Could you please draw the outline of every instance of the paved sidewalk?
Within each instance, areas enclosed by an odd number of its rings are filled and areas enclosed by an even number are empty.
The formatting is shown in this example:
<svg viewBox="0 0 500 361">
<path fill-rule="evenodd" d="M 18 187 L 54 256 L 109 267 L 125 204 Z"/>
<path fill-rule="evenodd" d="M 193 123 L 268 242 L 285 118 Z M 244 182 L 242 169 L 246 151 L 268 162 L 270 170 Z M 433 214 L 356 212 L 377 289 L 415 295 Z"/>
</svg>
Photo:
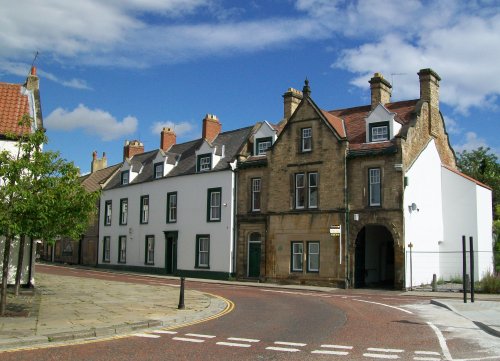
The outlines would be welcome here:
<svg viewBox="0 0 500 361">
<path fill-rule="evenodd" d="M 73 339 L 108 336 L 153 327 L 172 327 L 206 318 L 222 312 L 228 305 L 224 300 L 198 291 L 185 290 L 185 310 L 178 310 L 179 294 L 179 286 L 137 284 L 77 277 L 52 275 L 38 272 L 36 277 L 37 287 L 34 295 L 19 295 L 29 299 L 28 317 L 0 317 L 0 349 L 18 347 L 53 341 L 64 341 Z"/>
<path fill-rule="evenodd" d="M 154 284 L 155 279 L 172 277 L 153 275 L 140 275 L 149 277 L 152 284 L 136 284 L 124 282 L 66 276 L 59 276 L 38 272 L 36 276 L 37 286 L 36 290 L 23 290 L 29 294 L 18 296 L 18 304 L 26 309 L 16 309 L 15 298 L 10 305 L 19 317 L 0 317 L 0 350 L 31 345 L 51 341 L 63 341 L 76 339 L 109 336 L 155 327 L 179 327 L 184 324 L 204 319 L 224 311 L 228 306 L 225 301 L 215 296 L 187 289 L 185 293 L 186 310 L 178 310 L 179 292 L 178 286 Z M 469 319 L 485 331 L 500 338 L 500 295 L 476 294 L 476 302 L 463 304 L 463 294 L 456 292 L 404 291 L 394 291 L 363 289 L 348 290 L 326 287 L 291 285 L 281 285 L 265 283 L 187 279 L 188 284 L 198 282 L 296 290 L 355 295 L 371 294 L 376 293 L 431 298 L 433 304 L 444 307 L 443 312 L 454 312 Z M 122 272 L 109 271 L 110 275 Z"/>
</svg>

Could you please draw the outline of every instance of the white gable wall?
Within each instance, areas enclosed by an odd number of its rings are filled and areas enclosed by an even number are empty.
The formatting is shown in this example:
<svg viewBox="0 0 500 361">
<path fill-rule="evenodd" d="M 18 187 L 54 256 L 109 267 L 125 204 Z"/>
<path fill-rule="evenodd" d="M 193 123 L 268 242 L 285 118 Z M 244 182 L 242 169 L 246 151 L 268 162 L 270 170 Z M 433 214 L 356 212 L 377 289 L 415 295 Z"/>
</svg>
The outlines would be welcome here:
<svg viewBox="0 0 500 361">
<path fill-rule="evenodd" d="M 405 174 L 408 179 L 408 185 L 405 189 L 403 205 L 405 218 L 406 282 L 406 287 L 410 287 L 410 277 L 413 285 L 428 284 L 432 281 L 433 273 L 439 277 L 440 271 L 439 252 L 439 242 L 443 240 L 443 228 L 441 198 L 441 162 L 434 141 L 431 141 L 421 153 Z M 411 262 L 410 267 L 410 256 L 408 244 L 413 243 Z M 409 207 L 414 203 L 418 209 L 410 211 Z"/>
<path fill-rule="evenodd" d="M 492 270 L 492 210 L 491 191 L 462 176 L 443 167 L 442 172 L 443 206 L 444 232 L 444 239 L 441 250 L 450 253 L 443 253 L 441 259 L 442 275 L 445 279 L 454 276 L 462 277 L 462 236 L 466 236 L 466 247 L 469 251 L 469 237 L 473 237 L 474 251 L 481 251 L 474 255 L 475 268 L 474 273 L 477 281 L 486 270 Z M 467 254 L 467 274 L 470 271 L 469 254 Z"/>
</svg>

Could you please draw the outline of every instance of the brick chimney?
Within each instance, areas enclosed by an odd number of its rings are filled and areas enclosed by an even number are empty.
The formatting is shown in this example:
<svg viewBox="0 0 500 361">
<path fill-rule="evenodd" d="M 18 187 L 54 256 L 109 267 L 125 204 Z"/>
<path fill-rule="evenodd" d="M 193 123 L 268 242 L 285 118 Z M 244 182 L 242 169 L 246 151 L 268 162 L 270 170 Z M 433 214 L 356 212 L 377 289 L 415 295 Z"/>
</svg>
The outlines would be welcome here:
<svg viewBox="0 0 500 361">
<path fill-rule="evenodd" d="M 102 157 L 103 158 L 99 159 L 97 157 L 97 151 L 94 151 L 93 154 L 93 159 L 91 163 L 91 173 L 93 173 L 99 170 L 103 169 L 107 167 L 107 160 L 105 152 L 103 152 Z"/>
<path fill-rule="evenodd" d="M 39 90 L 39 79 L 36 73 L 36 71 L 37 71 L 35 66 L 32 66 L 30 71 L 30 75 L 27 77 L 25 86 L 26 88 L 27 89 L 31 91 Z"/>
<path fill-rule="evenodd" d="M 164 151 L 168 151 L 172 146 L 176 144 L 176 135 L 172 128 L 166 127 L 164 128 L 163 128 L 161 133 L 160 148 Z"/>
<path fill-rule="evenodd" d="M 222 129 L 222 125 L 219 121 L 216 115 L 210 114 L 206 114 L 205 118 L 203 120 L 202 138 L 206 140 L 211 143 L 218 135 Z"/>
<path fill-rule="evenodd" d="M 143 143 L 137 140 L 132 140 L 134 141 L 125 141 L 125 143 L 123 153 L 123 158 L 124 160 L 128 158 L 130 158 L 137 154 L 140 154 L 144 152 L 144 147 Z"/>
<path fill-rule="evenodd" d="M 292 88 L 288 88 L 288 90 L 283 94 L 284 102 L 284 118 L 289 119 L 299 104 L 303 97 L 303 93 L 300 91 L 296 89 Z"/>
<path fill-rule="evenodd" d="M 382 74 L 377 72 L 369 81 L 370 85 L 371 93 L 371 110 L 375 109 L 379 103 L 383 105 L 390 102 L 391 95 L 391 91 L 392 85 L 386 80 L 385 80 Z"/>
<path fill-rule="evenodd" d="M 421 69 L 418 74 L 420 82 L 420 99 L 427 101 L 432 107 L 439 108 L 439 82 L 441 79 L 438 74 L 428 67 L 427 69 Z"/>
</svg>

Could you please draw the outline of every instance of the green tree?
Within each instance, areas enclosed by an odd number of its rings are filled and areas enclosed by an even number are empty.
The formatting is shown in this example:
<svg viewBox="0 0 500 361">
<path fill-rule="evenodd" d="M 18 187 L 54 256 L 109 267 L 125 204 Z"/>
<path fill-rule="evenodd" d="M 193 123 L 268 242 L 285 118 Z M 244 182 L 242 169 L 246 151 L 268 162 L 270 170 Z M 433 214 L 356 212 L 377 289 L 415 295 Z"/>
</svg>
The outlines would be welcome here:
<svg viewBox="0 0 500 361">
<path fill-rule="evenodd" d="M 491 152 L 490 148 L 479 147 L 478 149 L 470 151 L 464 151 L 457 154 L 457 166 L 464 174 L 468 175 L 492 188 L 493 198 L 493 214 L 494 220 L 493 231 L 495 235 L 495 243 L 493 248 L 495 252 L 495 270 L 500 273 L 500 198 L 500 165 L 497 156 Z"/>
<path fill-rule="evenodd" d="M 61 158 L 57 152 L 43 152 L 42 147 L 48 140 L 43 130 L 37 130 L 19 137 L 17 144 L 19 150 L 16 155 L 5 151 L 0 154 L 0 178 L 2 183 L 0 187 L 0 234 L 5 236 L 0 305 L 0 315 L 5 314 L 8 271 L 8 267 L 13 240 L 19 236 L 20 242 L 19 257 L 16 278 L 16 290 L 19 286 L 25 243 L 25 238 L 38 239 L 53 243 L 58 236 L 67 236 L 78 239 L 88 226 L 96 210 L 95 206 L 99 193 L 89 193 L 80 185 L 78 169 L 72 164 Z M 29 125 L 31 120 L 27 118 L 22 122 Z"/>
</svg>

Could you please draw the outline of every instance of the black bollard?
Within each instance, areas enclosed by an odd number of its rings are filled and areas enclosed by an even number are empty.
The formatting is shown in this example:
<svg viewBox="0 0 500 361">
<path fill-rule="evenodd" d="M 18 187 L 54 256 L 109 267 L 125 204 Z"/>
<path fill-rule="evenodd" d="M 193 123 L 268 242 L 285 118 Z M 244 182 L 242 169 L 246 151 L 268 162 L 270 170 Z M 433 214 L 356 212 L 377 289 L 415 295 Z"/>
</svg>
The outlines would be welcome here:
<svg viewBox="0 0 500 361">
<path fill-rule="evenodd" d="M 185 278 L 183 277 L 181 277 L 181 281 L 180 290 L 179 300 L 178 309 L 183 309 L 185 308 L 184 301 L 184 286 Z"/>
</svg>

